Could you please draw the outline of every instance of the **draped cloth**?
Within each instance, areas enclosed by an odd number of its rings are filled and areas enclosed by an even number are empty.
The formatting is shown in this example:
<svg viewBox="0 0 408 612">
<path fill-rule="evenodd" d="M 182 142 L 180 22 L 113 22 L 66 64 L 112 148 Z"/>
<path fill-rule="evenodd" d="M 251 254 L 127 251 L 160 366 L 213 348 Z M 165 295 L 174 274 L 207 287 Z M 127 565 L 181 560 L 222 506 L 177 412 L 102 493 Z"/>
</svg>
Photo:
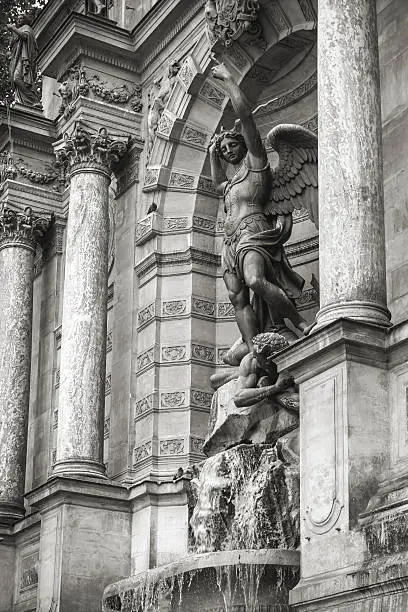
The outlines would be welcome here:
<svg viewBox="0 0 408 612">
<path fill-rule="evenodd" d="M 236 230 L 231 236 L 225 236 L 222 254 L 222 264 L 225 272 L 234 273 L 245 284 L 243 269 L 243 263 L 246 254 L 251 251 L 256 251 L 262 255 L 265 266 L 265 275 L 267 280 L 284 291 L 289 298 L 293 300 L 301 295 L 304 279 L 293 270 L 287 258 L 283 245 L 287 238 L 281 227 L 277 227 L 273 217 L 268 217 L 262 213 L 254 213 L 243 218 Z M 269 326 L 282 323 L 278 313 L 274 312 L 273 306 L 254 293 L 252 304 L 253 308 L 257 316 L 261 331 L 266 331 Z"/>
<path fill-rule="evenodd" d="M 18 28 L 18 34 L 14 33 L 11 41 L 10 50 L 11 57 L 9 66 L 10 76 L 10 80 L 15 93 L 15 100 L 20 103 L 26 105 L 40 105 L 40 99 L 36 89 L 37 71 L 36 61 L 38 52 L 37 45 L 33 30 L 30 25 L 25 24 Z"/>
</svg>

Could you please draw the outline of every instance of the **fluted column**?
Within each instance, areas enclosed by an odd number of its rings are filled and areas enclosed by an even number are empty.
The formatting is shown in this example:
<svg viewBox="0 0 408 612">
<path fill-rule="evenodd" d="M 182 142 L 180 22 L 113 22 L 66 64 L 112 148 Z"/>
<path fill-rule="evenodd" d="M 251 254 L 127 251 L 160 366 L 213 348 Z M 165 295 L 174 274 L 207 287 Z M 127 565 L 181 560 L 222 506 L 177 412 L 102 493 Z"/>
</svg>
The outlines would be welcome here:
<svg viewBox="0 0 408 612">
<path fill-rule="evenodd" d="M 78 125 L 73 135 L 56 144 L 57 157 L 69 165 L 71 179 L 69 213 L 68 217 L 63 305 L 57 450 L 54 474 L 78 474 L 104 476 L 105 470 L 103 463 L 103 428 L 105 388 L 106 332 L 108 265 L 108 190 L 111 172 L 110 164 L 126 150 L 126 143 L 110 138 L 105 129 L 94 136 Z"/>
<path fill-rule="evenodd" d="M 385 262 L 381 126 L 378 49 L 376 21 L 376 0 L 319 0 L 318 60 L 319 166 L 320 254 L 320 288 L 321 308 L 317 316 L 318 327 L 343 317 L 381 325 L 388 325 L 390 315 L 386 307 Z"/>
<path fill-rule="evenodd" d="M 34 257 L 37 240 L 42 237 L 50 222 L 51 217 L 34 215 L 29 207 L 23 212 L 17 212 L 5 207 L 0 214 L 0 524 L 11 524 L 24 516 L 24 494 L 30 375 L 33 293 L 33 279 Z"/>
</svg>

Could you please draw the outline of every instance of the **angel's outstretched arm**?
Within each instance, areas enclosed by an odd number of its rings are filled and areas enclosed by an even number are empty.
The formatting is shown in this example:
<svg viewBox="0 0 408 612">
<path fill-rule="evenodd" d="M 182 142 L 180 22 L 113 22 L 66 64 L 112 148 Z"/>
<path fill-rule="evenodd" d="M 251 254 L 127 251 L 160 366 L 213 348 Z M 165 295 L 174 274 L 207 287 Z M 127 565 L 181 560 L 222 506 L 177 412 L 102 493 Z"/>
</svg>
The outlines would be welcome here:
<svg viewBox="0 0 408 612">
<path fill-rule="evenodd" d="M 263 168 L 267 162 L 266 152 L 259 133 L 253 118 L 251 105 L 233 78 L 227 67 L 223 64 L 219 64 L 212 69 L 213 78 L 221 80 L 227 88 L 234 110 L 241 122 L 242 133 L 248 150 L 250 165 L 254 168 Z"/>
</svg>

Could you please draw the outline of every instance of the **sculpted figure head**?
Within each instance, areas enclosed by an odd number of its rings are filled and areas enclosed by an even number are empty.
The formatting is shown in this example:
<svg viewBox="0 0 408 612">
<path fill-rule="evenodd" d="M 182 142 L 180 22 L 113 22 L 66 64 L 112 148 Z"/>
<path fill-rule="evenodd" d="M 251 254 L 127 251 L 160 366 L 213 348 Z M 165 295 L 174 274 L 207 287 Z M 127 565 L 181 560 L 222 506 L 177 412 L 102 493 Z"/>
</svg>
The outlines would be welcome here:
<svg viewBox="0 0 408 612">
<path fill-rule="evenodd" d="M 244 137 L 236 131 L 222 131 L 216 138 L 216 151 L 219 157 L 232 164 L 235 165 L 239 164 L 246 157 L 247 149 L 245 142 Z"/>
</svg>

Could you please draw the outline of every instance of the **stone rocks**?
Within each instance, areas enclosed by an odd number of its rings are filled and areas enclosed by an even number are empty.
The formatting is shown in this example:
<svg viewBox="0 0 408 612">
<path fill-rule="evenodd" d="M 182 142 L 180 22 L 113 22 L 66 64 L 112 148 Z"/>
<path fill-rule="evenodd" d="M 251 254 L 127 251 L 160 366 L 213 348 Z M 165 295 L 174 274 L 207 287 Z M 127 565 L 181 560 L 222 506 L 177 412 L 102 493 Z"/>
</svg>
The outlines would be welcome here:
<svg viewBox="0 0 408 612">
<path fill-rule="evenodd" d="M 281 448 L 285 445 L 280 442 L 276 445 L 240 445 L 209 458 L 199 467 L 199 475 L 192 478 L 191 485 L 192 504 L 194 508 L 190 522 L 192 528 L 191 539 L 192 548 L 198 552 L 205 552 L 222 550 L 270 548 L 275 549 L 295 549 L 299 543 L 299 482 L 298 463 L 294 455 L 291 461 L 285 461 Z"/>
</svg>

